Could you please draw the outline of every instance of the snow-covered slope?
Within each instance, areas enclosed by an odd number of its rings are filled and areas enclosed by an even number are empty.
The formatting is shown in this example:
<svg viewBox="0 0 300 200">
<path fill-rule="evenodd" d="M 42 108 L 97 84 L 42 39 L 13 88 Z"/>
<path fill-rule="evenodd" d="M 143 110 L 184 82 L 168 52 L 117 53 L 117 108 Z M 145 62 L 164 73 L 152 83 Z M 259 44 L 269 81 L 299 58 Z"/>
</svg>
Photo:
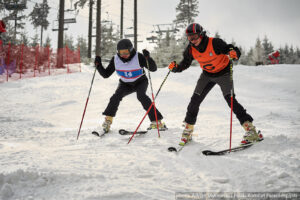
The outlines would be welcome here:
<svg viewBox="0 0 300 200">
<path fill-rule="evenodd" d="M 28 79 L 0 84 L 0 199 L 90 199 L 112 199 L 116 200 L 143 199 L 174 199 L 176 192 L 300 192 L 300 147 L 299 142 L 300 118 L 299 65 L 278 65 L 257 67 L 235 66 L 234 71 L 235 90 L 238 100 L 255 119 L 254 125 L 264 133 L 265 140 L 247 150 L 220 157 L 205 157 L 201 152 L 206 149 L 220 150 L 229 147 L 229 131 L 230 111 L 218 86 L 213 89 L 201 105 L 195 132 L 194 141 L 178 154 L 168 152 L 167 147 L 178 144 L 182 130 L 181 125 L 184 118 L 187 106 L 201 71 L 198 67 L 192 67 L 182 73 L 170 74 L 156 101 L 157 107 L 164 116 L 164 121 L 169 128 L 159 139 L 155 130 L 146 135 L 135 137 L 129 145 L 127 144 L 129 137 L 118 135 L 117 130 L 123 128 L 135 130 L 145 112 L 134 94 L 123 99 L 112 127 L 112 133 L 100 139 L 89 133 L 103 122 L 102 112 L 105 108 L 118 83 L 118 77 L 114 75 L 108 79 L 104 79 L 97 74 L 91 94 L 80 137 L 76 140 L 77 134 L 93 71 L 91 66 L 83 66 L 83 73 Z M 155 93 L 168 71 L 165 67 L 151 74 Z M 233 123 L 233 146 L 238 145 L 244 132 L 235 117 Z M 146 118 L 140 129 L 146 129 L 150 120 Z"/>
</svg>

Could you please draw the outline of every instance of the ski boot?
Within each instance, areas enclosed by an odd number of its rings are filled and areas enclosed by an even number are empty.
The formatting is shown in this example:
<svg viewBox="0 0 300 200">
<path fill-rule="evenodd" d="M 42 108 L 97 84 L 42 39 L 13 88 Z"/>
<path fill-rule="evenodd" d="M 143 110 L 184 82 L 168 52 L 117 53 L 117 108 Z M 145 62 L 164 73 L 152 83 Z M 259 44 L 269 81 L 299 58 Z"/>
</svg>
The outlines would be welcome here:
<svg viewBox="0 0 300 200">
<path fill-rule="evenodd" d="M 113 117 L 111 116 L 107 116 L 106 115 L 105 120 L 102 125 L 103 130 L 106 134 L 107 133 L 110 131 L 110 127 L 112 123 L 113 119 Z"/>
<path fill-rule="evenodd" d="M 161 120 L 158 120 L 158 126 L 159 130 L 163 131 L 166 130 L 167 130 L 167 128 L 165 124 L 166 123 L 161 122 Z M 157 129 L 157 125 L 156 121 L 152 121 L 150 124 L 150 126 L 146 129 L 148 130 Z"/>
<path fill-rule="evenodd" d="M 179 144 L 180 146 L 184 146 L 184 145 L 192 140 L 192 134 L 194 129 L 194 125 L 193 125 L 186 123 L 185 124 L 185 129 L 183 131 L 180 143 Z"/>
<path fill-rule="evenodd" d="M 252 122 L 247 121 L 242 124 L 244 125 L 242 125 L 246 132 L 244 136 L 243 135 L 243 140 L 241 141 L 241 145 L 244 145 L 256 142 L 262 141 L 264 139 L 262 134 L 261 134 L 259 130 L 257 133 L 256 128 L 252 123 Z"/>
</svg>

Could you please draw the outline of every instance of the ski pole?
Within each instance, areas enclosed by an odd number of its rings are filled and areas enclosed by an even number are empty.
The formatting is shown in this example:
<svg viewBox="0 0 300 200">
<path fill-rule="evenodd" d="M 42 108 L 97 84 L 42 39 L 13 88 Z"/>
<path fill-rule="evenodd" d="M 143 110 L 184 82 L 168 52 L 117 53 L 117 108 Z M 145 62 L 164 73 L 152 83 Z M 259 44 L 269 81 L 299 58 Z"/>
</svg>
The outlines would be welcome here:
<svg viewBox="0 0 300 200">
<path fill-rule="evenodd" d="M 170 69 L 167 74 L 159 88 L 155 96 L 155 100 L 162 87 L 169 75 L 171 71 Z"/>
<path fill-rule="evenodd" d="M 231 89 L 231 98 L 230 96 L 231 102 L 231 107 L 230 122 L 230 139 L 229 152 L 231 152 L 231 148 L 232 136 L 232 121 L 233 105 L 233 92 L 234 94 L 233 89 L 233 63 L 231 58 L 230 60 L 230 73 Z"/>
<path fill-rule="evenodd" d="M 150 74 L 149 65 L 148 59 L 146 57 L 146 61 L 148 68 L 147 67 L 148 71 L 149 81 L 150 83 L 151 91 L 153 103 L 154 108 L 155 118 L 157 126 L 158 133 L 158 137 L 160 137 L 159 128 L 158 124 L 157 113 L 155 104 L 155 100 L 153 92 L 152 82 Z"/>
<path fill-rule="evenodd" d="M 148 109 L 146 113 L 140 122 L 138 126 L 130 138 L 128 142 L 128 144 L 130 143 L 137 131 L 142 123 L 149 112 L 153 105 L 153 101 L 152 103 Z M 161 89 L 165 82 L 171 71 L 170 69 L 169 71 L 161 84 L 159 90 L 158 90 L 154 99 L 156 99 L 156 98 L 158 95 Z"/>
<path fill-rule="evenodd" d="M 89 90 L 88 97 L 87 97 L 85 106 L 81 121 L 77 137 L 77 141 L 78 140 L 80 133 L 81 128 L 85 114 L 86 110 L 90 95 L 91 91 L 95 76 L 97 67 L 95 65 L 95 71 L 94 69 L 93 77 L 91 83 L 90 89 Z"/>
</svg>

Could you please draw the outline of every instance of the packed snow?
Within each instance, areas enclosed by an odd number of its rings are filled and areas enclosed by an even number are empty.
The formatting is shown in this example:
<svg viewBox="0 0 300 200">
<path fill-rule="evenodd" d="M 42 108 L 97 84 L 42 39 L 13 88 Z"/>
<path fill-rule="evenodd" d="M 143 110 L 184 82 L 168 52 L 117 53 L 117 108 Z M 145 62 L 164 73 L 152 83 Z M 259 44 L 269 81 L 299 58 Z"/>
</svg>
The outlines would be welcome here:
<svg viewBox="0 0 300 200">
<path fill-rule="evenodd" d="M 94 70 L 92 66 L 82 66 L 83 73 L 77 73 L 26 79 L 0 84 L 0 163 L 0 200 L 19 199 L 34 199 L 55 200 L 59 199 L 116 200 L 144 199 L 173 200 L 177 192 L 300 192 L 300 146 L 299 142 L 300 118 L 300 83 L 299 79 L 300 65 L 238 66 L 234 66 L 234 82 L 237 99 L 254 118 L 254 125 L 263 133 L 265 140 L 246 150 L 221 156 L 203 156 L 202 150 L 221 150 L 229 147 L 230 109 L 227 105 L 218 86 L 213 89 L 201 105 L 192 143 L 187 146 L 179 153 L 168 152 L 167 148 L 178 144 L 182 130 L 182 125 L 188 104 L 201 71 L 199 67 L 191 67 L 182 73 L 170 73 L 156 100 L 157 107 L 164 116 L 163 120 L 169 129 L 161 133 L 161 138 L 154 129 L 145 135 L 137 136 L 128 144 L 129 136 L 118 135 L 118 129 L 135 129 L 145 113 L 135 94 L 131 94 L 123 99 L 112 126 L 112 133 L 100 139 L 91 134 L 92 131 L 98 129 L 104 118 L 102 113 L 118 84 L 118 78 L 116 74 L 105 80 L 97 72 L 79 139 L 76 140 L 78 130 Z M 168 72 L 168 68 L 161 68 L 151 75 L 155 94 Z M 237 119 L 234 116 L 232 146 L 238 146 L 244 133 Z M 144 130 L 150 125 L 147 117 L 139 129 Z M 151 91 L 149 86 L 147 92 L 151 97 Z"/>
</svg>

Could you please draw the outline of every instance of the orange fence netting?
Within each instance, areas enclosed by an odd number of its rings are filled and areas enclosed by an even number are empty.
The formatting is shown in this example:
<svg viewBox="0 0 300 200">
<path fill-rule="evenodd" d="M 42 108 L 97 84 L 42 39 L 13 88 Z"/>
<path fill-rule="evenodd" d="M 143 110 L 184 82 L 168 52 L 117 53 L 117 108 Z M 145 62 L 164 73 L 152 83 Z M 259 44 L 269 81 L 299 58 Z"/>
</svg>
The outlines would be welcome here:
<svg viewBox="0 0 300 200">
<path fill-rule="evenodd" d="M 72 50 L 67 47 L 59 49 L 55 52 L 51 48 L 47 47 L 28 47 L 24 45 L 20 45 L 16 46 L 10 44 L 3 46 L 0 50 L 0 83 L 12 80 L 16 80 L 24 78 L 37 77 L 53 75 L 68 73 L 81 72 L 80 55 L 80 49 Z"/>
</svg>

